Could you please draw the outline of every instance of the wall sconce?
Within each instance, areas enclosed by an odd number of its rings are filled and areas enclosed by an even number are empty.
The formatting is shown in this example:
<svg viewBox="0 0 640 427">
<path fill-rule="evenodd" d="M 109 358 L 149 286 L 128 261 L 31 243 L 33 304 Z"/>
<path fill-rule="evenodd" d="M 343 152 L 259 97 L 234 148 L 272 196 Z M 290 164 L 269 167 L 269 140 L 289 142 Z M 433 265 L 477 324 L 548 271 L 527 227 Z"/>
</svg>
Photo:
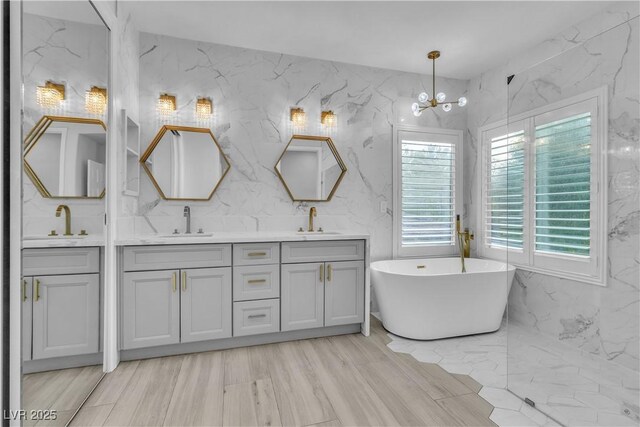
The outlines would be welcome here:
<svg viewBox="0 0 640 427">
<path fill-rule="evenodd" d="M 58 84 L 47 80 L 44 86 L 38 86 L 36 89 L 36 100 L 39 105 L 44 108 L 58 108 L 65 99 L 65 88 L 64 84 Z"/>
<path fill-rule="evenodd" d="M 195 109 L 196 119 L 201 120 L 206 120 L 210 119 L 213 113 L 213 105 L 211 99 L 203 97 L 197 99 Z"/>
<path fill-rule="evenodd" d="M 306 123 L 306 114 L 302 108 L 291 108 L 290 111 L 290 120 L 292 123 L 294 127 L 298 128 L 300 127 L 304 127 Z"/>
<path fill-rule="evenodd" d="M 106 109 L 107 105 L 107 90 L 96 86 L 92 86 L 91 89 L 85 92 L 85 109 L 88 113 L 96 115 L 103 115 Z"/>
<path fill-rule="evenodd" d="M 158 113 L 162 116 L 168 116 L 172 114 L 176 111 L 176 97 L 165 93 L 166 94 L 161 94 L 158 100 L 157 105 L 157 109 Z"/>
<path fill-rule="evenodd" d="M 322 111 L 321 114 L 321 123 L 324 127 L 329 128 L 335 128 L 337 125 L 337 117 L 336 115 L 333 111 L 329 110 L 327 111 Z"/>
</svg>

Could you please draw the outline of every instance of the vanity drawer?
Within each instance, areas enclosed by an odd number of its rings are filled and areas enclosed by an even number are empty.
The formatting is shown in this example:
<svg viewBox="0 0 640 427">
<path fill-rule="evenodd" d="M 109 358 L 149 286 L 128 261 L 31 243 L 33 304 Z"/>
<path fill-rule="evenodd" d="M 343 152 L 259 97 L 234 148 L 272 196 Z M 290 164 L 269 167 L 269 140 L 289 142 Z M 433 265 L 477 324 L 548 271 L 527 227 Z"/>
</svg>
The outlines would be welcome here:
<svg viewBox="0 0 640 427">
<path fill-rule="evenodd" d="M 231 265 L 231 244 L 199 244 L 197 245 L 173 245 L 151 246 L 133 246 L 124 248 L 124 271 L 136 271 L 159 270 L 191 268 L 199 268 L 222 267 Z"/>
<path fill-rule="evenodd" d="M 23 276 L 49 275 L 70 274 L 87 274 L 99 272 L 99 248 L 94 247 L 92 248 L 59 248 L 29 249 L 23 250 L 22 255 Z"/>
<path fill-rule="evenodd" d="M 280 299 L 269 299 L 267 300 L 235 302 L 233 308 L 233 335 L 238 336 L 253 335 L 258 334 L 280 332 Z"/>
<path fill-rule="evenodd" d="M 280 275 L 279 264 L 273 265 L 239 266 L 233 267 L 233 301 L 239 301 L 274 298 L 280 297 Z"/>
<path fill-rule="evenodd" d="M 276 264 L 280 263 L 280 247 L 279 243 L 267 242 L 269 243 L 258 243 L 236 244 L 233 245 L 233 261 L 234 265 L 253 265 Z"/>
<path fill-rule="evenodd" d="M 319 241 L 285 242 L 282 243 L 282 263 L 302 263 L 313 262 L 336 261 L 364 260 L 364 240 L 345 240 L 343 241 Z"/>
</svg>

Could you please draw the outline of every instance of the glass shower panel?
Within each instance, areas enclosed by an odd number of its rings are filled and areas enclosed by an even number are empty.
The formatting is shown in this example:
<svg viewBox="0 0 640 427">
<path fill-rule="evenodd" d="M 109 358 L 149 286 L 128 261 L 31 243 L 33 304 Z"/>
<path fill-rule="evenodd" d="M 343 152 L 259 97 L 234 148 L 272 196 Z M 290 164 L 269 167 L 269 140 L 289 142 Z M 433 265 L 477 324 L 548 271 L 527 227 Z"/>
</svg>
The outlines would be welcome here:
<svg viewBox="0 0 640 427">
<path fill-rule="evenodd" d="M 507 205 L 503 236 L 509 243 L 509 262 L 518 266 L 508 302 L 507 365 L 508 389 L 560 423 L 566 425 L 638 425 L 638 394 L 639 384 L 638 347 L 640 308 L 639 257 L 638 172 L 640 168 L 639 123 L 639 20 L 637 16 L 565 51 L 514 75 L 508 85 L 507 111 L 509 136 L 502 144 L 508 170 L 503 175 Z"/>
</svg>

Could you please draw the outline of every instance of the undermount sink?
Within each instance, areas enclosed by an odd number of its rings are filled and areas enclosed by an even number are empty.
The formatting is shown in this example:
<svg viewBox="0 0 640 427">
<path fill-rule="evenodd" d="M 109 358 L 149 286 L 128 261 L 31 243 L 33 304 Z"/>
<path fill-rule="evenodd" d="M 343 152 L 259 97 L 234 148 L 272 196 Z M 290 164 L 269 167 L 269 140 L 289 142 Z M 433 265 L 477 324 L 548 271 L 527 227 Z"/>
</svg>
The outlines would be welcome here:
<svg viewBox="0 0 640 427">
<path fill-rule="evenodd" d="M 318 235 L 336 235 L 340 234 L 339 232 L 325 231 L 297 231 L 296 234 L 299 235 L 306 235 L 311 236 Z"/>
<path fill-rule="evenodd" d="M 52 240 L 75 239 L 81 239 L 89 237 L 89 235 L 85 235 L 75 234 L 77 235 L 72 235 L 68 236 L 64 235 L 58 235 L 52 236 L 48 235 L 36 236 L 23 236 L 22 240 Z"/>
<path fill-rule="evenodd" d="M 166 238 L 181 238 L 202 237 L 209 237 L 213 236 L 213 233 L 192 233 L 188 234 L 184 233 L 180 233 L 176 234 L 172 233 L 173 234 L 160 235 L 157 237 Z"/>
</svg>

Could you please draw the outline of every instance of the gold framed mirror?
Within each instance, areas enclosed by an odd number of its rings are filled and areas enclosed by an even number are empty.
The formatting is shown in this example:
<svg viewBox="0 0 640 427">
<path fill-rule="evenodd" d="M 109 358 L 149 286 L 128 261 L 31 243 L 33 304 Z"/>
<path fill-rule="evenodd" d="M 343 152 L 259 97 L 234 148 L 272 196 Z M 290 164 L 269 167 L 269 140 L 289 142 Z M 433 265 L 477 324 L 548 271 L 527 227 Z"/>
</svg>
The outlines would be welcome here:
<svg viewBox="0 0 640 427">
<path fill-rule="evenodd" d="M 25 137 L 23 162 L 25 171 L 43 197 L 58 199 L 102 199 L 105 194 L 106 128 L 105 123 L 98 119 L 44 115 Z"/>
<path fill-rule="evenodd" d="M 210 129 L 170 125 L 163 125 L 139 161 L 161 197 L 165 200 L 179 201 L 209 201 L 230 169 L 230 163 Z"/>
<path fill-rule="evenodd" d="M 274 167 L 276 173 L 282 182 L 287 192 L 293 201 L 321 202 L 330 201 L 347 171 L 347 169 L 330 137 L 321 136 L 293 135 Z"/>
</svg>

